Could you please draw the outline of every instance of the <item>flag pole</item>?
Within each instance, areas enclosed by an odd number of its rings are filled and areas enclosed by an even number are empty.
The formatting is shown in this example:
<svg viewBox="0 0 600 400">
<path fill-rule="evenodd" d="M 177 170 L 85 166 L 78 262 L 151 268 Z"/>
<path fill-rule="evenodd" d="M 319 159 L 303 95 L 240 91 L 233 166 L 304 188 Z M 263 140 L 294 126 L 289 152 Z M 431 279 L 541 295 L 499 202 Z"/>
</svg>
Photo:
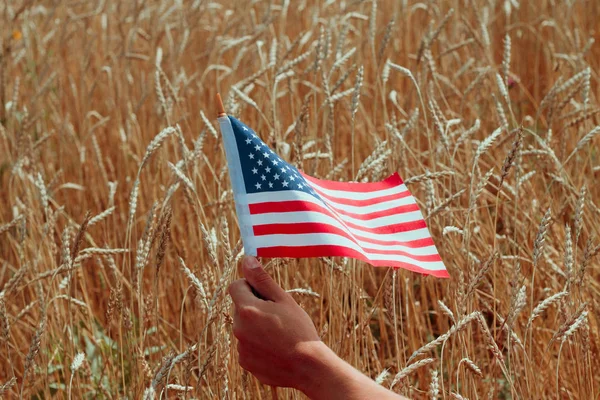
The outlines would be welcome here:
<svg viewBox="0 0 600 400">
<path fill-rule="evenodd" d="M 217 93 L 216 98 L 217 107 L 218 113 L 217 117 L 219 118 L 228 116 L 227 115 L 222 100 L 222 99 L 219 93 Z M 270 386 L 271 388 L 272 399 L 274 400 L 278 400 L 277 386 Z"/>
<path fill-rule="evenodd" d="M 222 117 L 227 116 L 226 112 L 225 111 L 221 96 L 220 95 L 218 92 L 216 96 L 218 110 L 218 114 L 217 116 L 218 118 Z"/>
</svg>

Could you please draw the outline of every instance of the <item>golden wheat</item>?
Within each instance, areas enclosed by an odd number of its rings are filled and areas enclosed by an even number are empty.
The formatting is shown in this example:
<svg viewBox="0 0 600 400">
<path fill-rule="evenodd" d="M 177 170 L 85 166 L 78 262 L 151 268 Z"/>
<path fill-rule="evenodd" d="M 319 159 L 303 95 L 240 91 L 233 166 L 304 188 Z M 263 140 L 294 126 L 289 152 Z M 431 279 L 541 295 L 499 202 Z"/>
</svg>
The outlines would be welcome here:
<svg viewBox="0 0 600 400">
<path fill-rule="evenodd" d="M 225 288 L 237 275 L 236 265 L 243 254 L 220 135 L 215 126 L 215 93 L 222 93 L 229 114 L 242 118 L 271 147 L 308 174 L 327 179 L 373 181 L 398 171 L 420 205 L 452 279 L 438 280 L 401 270 L 390 271 L 347 259 L 263 260 L 267 269 L 311 316 L 323 340 L 340 356 L 379 383 L 411 398 L 594 398 L 600 385 L 599 367 L 600 264 L 599 143 L 600 2 L 501 1 L 444 2 L 392 1 L 254 1 L 36 2 L 18 0 L 0 3 L 0 398 L 146 398 L 251 399 L 268 397 L 270 391 L 239 367 L 231 330 L 233 310 Z M 298 391 L 279 389 L 280 398 L 303 399 Z"/>
</svg>

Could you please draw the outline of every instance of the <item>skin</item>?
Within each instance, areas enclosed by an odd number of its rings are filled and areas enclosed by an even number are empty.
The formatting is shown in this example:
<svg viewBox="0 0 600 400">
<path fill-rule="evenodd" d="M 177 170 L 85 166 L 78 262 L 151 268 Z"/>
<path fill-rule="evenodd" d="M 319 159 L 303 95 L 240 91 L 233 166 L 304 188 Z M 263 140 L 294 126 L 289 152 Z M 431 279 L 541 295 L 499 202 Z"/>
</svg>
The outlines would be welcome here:
<svg viewBox="0 0 600 400">
<path fill-rule="evenodd" d="M 367 399 L 395 400 L 406 399 L 380 386 L 341 359 L 321 341 L 312 321 L 306 312 L 265 271 L 256 258 L 247 256 L 242 260 L 242 271 L 245 279 L 237 280 L 230 285 L 229 292 L 235 306 L 233 332 L 238 341 L 237 346 L 240 366 L 255 376 L 261 383 L 267 385 L 294 388 L 301 391 L 313 400 L 342 398 L 350 400 Z"/>
</svg>

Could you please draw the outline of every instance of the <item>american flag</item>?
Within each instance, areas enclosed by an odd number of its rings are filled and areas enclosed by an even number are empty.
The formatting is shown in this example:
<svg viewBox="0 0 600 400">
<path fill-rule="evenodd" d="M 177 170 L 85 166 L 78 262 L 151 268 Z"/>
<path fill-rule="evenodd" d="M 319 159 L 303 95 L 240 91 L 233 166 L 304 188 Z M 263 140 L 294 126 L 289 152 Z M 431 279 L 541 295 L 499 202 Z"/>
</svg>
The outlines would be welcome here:
<svg viewBox="0 0 600 400">
<path fill-rule="evenodd" d="M 374 266 L 391 266 L 443 278 L 448 275 L 414 197 L 410 193 L 398 174 L 393 175 L 383 181 L 371 183 L 340 182 L 317 179 L 309 176 L 283 160 L 267 146 L 253 130 L 235 118 L 223 115 L 219 120 L 224 142 L 239 223 L 246 254 L 262 257 L 282 257 L 293 258 L 337 256 L 353 258 L 367 262 Z"/>
</svg>

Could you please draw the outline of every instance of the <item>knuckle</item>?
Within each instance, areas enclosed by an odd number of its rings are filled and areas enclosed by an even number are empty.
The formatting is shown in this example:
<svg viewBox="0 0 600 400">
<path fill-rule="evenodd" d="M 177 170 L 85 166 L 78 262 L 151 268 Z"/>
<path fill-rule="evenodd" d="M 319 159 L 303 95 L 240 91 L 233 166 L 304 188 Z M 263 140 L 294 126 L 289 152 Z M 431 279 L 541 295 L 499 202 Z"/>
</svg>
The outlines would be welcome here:
<svg viewBox="0 0 600 400">
<path fill-rule="evenodd" d="M 251 320 L 257 317 L 258 315 L 258 311 L 255 307 L 251 306 L 242 306 L 238 308 L 238 313 L 241 320 Z"/>
<path fill-rule="evenodd" d="M 231 295 L 234 290 L 243 282 L 241 281 L 243 280 L 239 279 L 234 281 L 229 285 L 228 289 L 228 293 Z"/>
</svg>

